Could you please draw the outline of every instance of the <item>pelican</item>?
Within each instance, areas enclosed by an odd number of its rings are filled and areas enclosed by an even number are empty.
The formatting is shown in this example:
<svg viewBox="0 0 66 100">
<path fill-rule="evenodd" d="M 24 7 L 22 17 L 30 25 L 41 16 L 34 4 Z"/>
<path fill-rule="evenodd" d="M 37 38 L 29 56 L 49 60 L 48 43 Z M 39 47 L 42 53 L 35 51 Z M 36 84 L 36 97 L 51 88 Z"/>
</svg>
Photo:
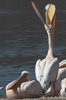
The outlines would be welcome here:
<svg viewBox="0 0 66 100">
<path fill-rule="evenodd" d="M 24 71 L 20 74 L 22 75 L 17 79 L 9 83 L 6 87 L 6 95 L 8 98 L 9 99 L 18 99 L 25 98 L 34 97 L 32 98 L 36 97 L 39 97 L 43 95 L 43 91 L 41 86 L 39 82 L 35 80 L 29 80 L 29 72 L 28 71 Z"/>
<path fill-rule="evenodd" d="M 53 4 L 49 4 L 45 7 L 46 11 L 46 20 L 47 20 L 46 25 L 45 22 L 44 23 L 43 19 L 39 12 L 33 2 L 32 5 L 37 14 L 43 23 L 48 36 L 48 51 L 47 55 L 44 59 L 40 60 L 42 59 L 37 60 L 35 67 L 35 70 L 36 78 L 40 83 L 45 92 L 46 92 L 46 91 L 49 87 L 51 82 L 55 81 L 58 73 L 59 66 L 59 62 L 58 58 L 53 56 L 53 46 L 52 42 L 53 44 L 53 40 L 55 25 L 55 18 L 56 18 L 55 14 L 55 10 L 56 10 L 54 5 Z M 47 14 L 50 14 L 52 16 L 49 16 Z M 49 18 L 50 24 L 48 21 Z M 47 17 L 48 16 L 48 18 Z"/>
</svg>

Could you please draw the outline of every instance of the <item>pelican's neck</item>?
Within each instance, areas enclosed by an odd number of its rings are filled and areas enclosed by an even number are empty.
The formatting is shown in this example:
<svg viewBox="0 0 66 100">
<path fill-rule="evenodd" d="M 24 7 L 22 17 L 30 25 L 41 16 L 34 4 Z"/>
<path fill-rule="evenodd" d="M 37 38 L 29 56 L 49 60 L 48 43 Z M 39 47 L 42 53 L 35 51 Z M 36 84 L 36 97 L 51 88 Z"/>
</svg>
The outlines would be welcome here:
<svg viewBox="0 0 66 100">
<path fill-rule="evenodd" d="M 53 46 L 52 42 L 53 44 L 52 37 L 52 29 L 49 29 L 48 33 L 47 31 L 48 35 L 48 50 L 47 57 L 51 57 L 52 56 L 53 58 Z"/>
</svg>

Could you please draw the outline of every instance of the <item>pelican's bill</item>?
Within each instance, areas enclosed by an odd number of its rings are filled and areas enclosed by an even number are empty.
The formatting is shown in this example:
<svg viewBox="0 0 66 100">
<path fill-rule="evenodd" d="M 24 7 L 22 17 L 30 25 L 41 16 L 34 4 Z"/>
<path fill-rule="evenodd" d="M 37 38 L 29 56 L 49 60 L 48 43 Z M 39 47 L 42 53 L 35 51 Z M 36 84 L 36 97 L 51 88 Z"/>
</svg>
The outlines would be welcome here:
<svg viewBox="0 0 66 100">
<path fill-rule="evenodd" d="M 46 23 L 48 24 L 52 24 L 55 13 L 56 9 L 55 5 L 51 4 L 47 11 L 46 18 Z"/>
<path fill-rule="evenodd" d="M 59 67 L 62 68 L 66 67 L 66 60 L 64 60 L 60 62 Z"/>
<path fill-rule="evenodd" d="M 55 9 L 55 5 L 51 4 L 48 10 L 48 14 L 51 24 L 53 19 L 55 13 L 56 7 Z"/>
<path fill-rule="evenodd" d="M 28 81 L 28 79 L 26 77 L 22 76 L 20 76 L 17 80 L 13 81 L 12 84 L 9 85 L 7 89 L 8 90 L 13 89 L 11 88 L 17 87 L 23 82 Z"/>
<path fill-rule="evenodd" d="M 60 65 L 60 68 L 62 68 L 66 67 L 66 64 L 62 64 L 64 65 Z"/>
</svg>

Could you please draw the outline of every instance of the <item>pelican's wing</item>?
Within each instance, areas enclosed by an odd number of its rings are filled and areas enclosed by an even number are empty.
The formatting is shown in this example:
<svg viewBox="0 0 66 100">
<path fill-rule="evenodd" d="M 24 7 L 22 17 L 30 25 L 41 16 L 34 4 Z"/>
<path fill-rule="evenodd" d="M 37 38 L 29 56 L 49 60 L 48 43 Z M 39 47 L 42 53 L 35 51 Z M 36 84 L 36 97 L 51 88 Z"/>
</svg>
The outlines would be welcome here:
<svg viewBox="0 0 66 100">
<path fill-rule="evenodd" d="M 62 68 L 66 67 L 66 59 L 64 60 L 59 63 L 59 67 Z"/>
<path fill-rule="evenodd" d="M 51 4 L 46 13 L 46 20 L 47 24 L 52 24 L 53 19 L 55 14 L 56 9 L 55 5 Z"/>
</svg>

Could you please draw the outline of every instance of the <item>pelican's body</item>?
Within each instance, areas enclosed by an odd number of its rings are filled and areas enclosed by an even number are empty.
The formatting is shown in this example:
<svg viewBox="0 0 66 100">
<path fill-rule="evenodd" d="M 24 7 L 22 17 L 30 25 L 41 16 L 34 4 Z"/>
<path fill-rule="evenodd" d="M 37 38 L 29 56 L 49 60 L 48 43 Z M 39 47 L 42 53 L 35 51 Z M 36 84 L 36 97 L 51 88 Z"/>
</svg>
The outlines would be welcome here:
<svg viewBox="0 0 66 100">
<path fill-rule="evenodd" d="M 36 78 L 40 83 L 42 87 L 44 90 L 45 92 L 49 87 L 50 83 L 55 80 L 56 80 L 56 79 L 58 72 L 59 66 L 58 68 L 59 64 L 58 58 L 46 58 L 43 60 L 38 60 L 36 64 L 35 70 L 36 74 Z"/>
<path fill-rule="evenodd" d="M 39 82 L 35 80 L 30 81 L 28 78 L 28 73 L 26 72 L 22 72 L 22 74 L 20 78 L 16 80 L 15 80 L 7 85 L 6 88 L 6 96 L 10 99 L 14 99 L 25 98 L 34 97 L 32 98 L 36 97 L 39 97 L 43 95 L 43 91 L 41 86 Z"/>
</svg>

